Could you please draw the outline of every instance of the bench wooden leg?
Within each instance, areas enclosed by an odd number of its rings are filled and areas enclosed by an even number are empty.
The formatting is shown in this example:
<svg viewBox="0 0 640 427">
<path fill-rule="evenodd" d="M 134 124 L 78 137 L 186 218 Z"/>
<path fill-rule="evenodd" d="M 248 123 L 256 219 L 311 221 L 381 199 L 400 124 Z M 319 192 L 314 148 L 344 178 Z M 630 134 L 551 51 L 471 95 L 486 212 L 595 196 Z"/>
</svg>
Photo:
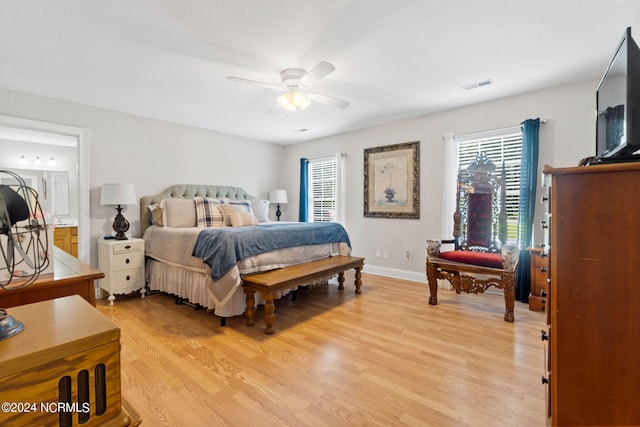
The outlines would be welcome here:
<svg viewBox="0 0 640 427">
<path fill-rule="evenodd" d="M 254 291 L 249 289 L 245 287 L 244 291 L 246 295 L 246 307 L 245 311 L 246 323 L 249 327 L 255 325 L 255 311 L 256 313 Z"/>
<path fill-rule="evenodd" d="M 262 293 L 265 301 L 264 311 L 265 311 L 264 317 L 265 327 L 265 334 L 273 334 L 275 330 L 274 325 L 276 318 L 275 312 L 274 295 L 270 293 Z"/>
<path fill-rule="evenodd" d="M 344 288 L 344 283 L 345 279 L 344 276 L 344 272 L 339 272 L 338 275 L 338 281 L 339 285 L 338 289 L 341 290 L 345 289 Z"/>
<path fill-rule="evenodd" d="M 359 267 L 355 267 L 355 284 L 354 282 L 355 288 L 355 293 L 357 294 L 361 294 L 361 285 L 362 287 L 361 272 L 362 268 L 360 265 Z"/>
</svg>

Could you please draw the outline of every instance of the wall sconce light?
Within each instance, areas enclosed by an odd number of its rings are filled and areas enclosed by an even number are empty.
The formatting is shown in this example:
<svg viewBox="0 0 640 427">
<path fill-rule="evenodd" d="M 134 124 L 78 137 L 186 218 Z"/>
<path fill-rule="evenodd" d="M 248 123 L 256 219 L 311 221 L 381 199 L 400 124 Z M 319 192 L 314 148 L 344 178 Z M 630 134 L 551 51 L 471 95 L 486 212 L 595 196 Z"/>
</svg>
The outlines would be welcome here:
<svg viewBox="0 0 640 427">
<path fill-rule="evenodd" d="M 24 155 L 20 155 L 18 159 L 18 163 L 21 165 L 26 165 L 30 162 L 28 158 Z M 36 156 L 32 163 L 37 166 L 42 166 L 45 162 L 39 157 L 41 156 Z M 56 159 L 52 156 L 50 156 L 46 162 L 47 165 L 51 166 L 55 166 L 57 163 L 56 164 Z"/>
</svg>

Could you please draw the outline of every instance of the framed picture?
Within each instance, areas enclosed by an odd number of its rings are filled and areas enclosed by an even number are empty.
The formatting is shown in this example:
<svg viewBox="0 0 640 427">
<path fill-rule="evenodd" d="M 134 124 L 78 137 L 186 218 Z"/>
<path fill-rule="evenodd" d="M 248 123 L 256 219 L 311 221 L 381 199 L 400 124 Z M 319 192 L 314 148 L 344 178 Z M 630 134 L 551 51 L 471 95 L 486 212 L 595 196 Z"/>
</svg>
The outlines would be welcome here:
<svg viewBox="0 0 640 427">
<path fill-rule="evenodd" d="M 419 197 L 419 141 L 383 146 L 364 149 L 364 217 L 419 219 L 420 212 Z"/>
</svg>

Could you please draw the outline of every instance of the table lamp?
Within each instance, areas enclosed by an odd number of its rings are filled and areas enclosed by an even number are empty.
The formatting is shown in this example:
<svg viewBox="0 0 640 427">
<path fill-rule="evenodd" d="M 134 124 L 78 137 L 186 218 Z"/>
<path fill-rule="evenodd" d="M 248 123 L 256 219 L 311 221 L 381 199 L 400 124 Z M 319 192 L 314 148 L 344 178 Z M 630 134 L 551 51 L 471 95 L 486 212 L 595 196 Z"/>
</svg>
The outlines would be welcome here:
<svg viewBox="0 0 640 427">
<path fill-rule="evenodd" d="M 280 209 L 280 204 L 288 203 L 287 194 L 286 190 L 279 189 L 270 191 L 269 196 L 269 200 L 271 203 L 275 203 L 277 208 L 276 213 L 277 221 L 280 221 L 281 212 Z"/>
<path fill-rule="evenodd" d="M 101 190 L 101 205 L 116 205 L 117 214 L 113 223 L 113 229 L 116 233 L 115 238 L 117 240 L 127 240 L 125 232 L 129 230 L 129 223 L 121 213 L 122 207 L 121 205 L 136 204 L 137 202 L 133 184 L 103 184 Z"/>
</svg>

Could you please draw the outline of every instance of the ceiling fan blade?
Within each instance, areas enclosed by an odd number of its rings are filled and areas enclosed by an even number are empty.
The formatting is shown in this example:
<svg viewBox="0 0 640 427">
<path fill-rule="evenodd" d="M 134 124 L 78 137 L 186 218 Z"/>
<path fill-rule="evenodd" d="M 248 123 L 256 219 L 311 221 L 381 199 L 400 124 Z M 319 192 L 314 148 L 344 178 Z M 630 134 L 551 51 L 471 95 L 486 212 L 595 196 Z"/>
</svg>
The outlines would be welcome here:
<svg viewBox="0 0 640 427">
<path fill-rule="evenodd" d="M 350 102 L 340 99 L 332 97 L 325 95 L 314 93 L 307 93 L 306 96 L 309 100 L 343 109 L 349 107 Z"/>
<path fill-rule="evenodd" d="M 325 61 L 321 61 L 306 74 L 300 79 L 300 83 L 307 87 L 311 86 L 335 70 L 335 67 L 331 64 Z"/>
<path fill-rule="evenodd" d="M 241 83 L 254 85 L 262 87 L 273 90 L 280 90 L 279 86 L 268 83 L 253 80 L 247 79 L 232 76 L 228 76 L 225 78 L 229 81 Z"/>
</svg>

